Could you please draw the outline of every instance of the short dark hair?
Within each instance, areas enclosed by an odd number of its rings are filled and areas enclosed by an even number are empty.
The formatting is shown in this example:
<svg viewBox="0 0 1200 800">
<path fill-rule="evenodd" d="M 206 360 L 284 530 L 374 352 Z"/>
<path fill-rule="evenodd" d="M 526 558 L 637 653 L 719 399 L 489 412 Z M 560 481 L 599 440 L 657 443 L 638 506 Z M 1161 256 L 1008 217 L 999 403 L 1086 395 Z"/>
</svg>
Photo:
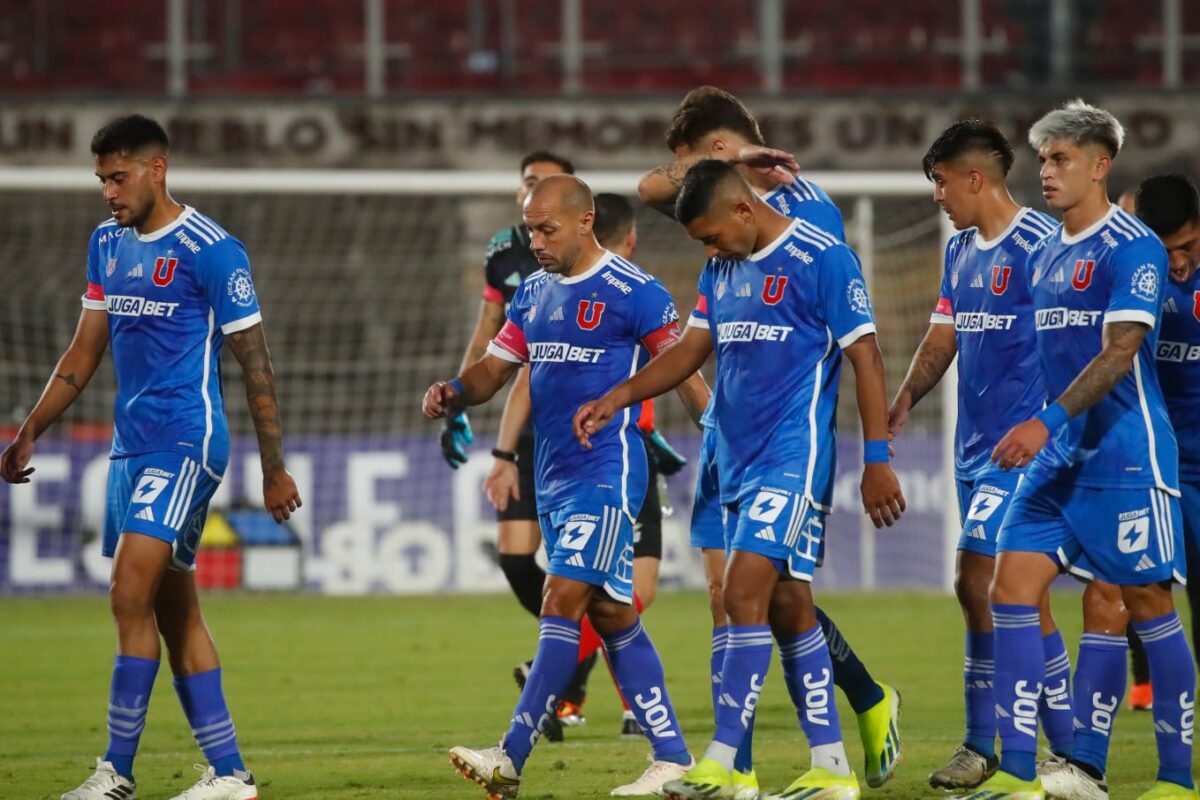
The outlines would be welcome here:
<svg viewBox="0 0 1200 800">
<path fill-rule="evenodd" d="M 147 146 L 159 146 L 165 153 L 169 147 L 168 137 L 162 126 L 156 121 L 140 114 L 133 114 L 112 120 L 96 132 L 91 142 L 90 151 L 97 156 L 135 152 Z"/>
<path fill-rule="evenodd" d="M 707 212 L 715 197 L 720 186 L 730 179 L 743 180 L 734 165 L 729 162 L 715 159 L 705 159 L 698 162 L 687 171 L 675 202 L 675 217 L 680 224 L 687 225 Z"/>
<path fill-rule="evenodd" d="M 529 153 L 523 157 L 520 163 L 520 172 L 523 173 L 530 164 L 542 162 L 546 162 L 553 163 L 559 166 L 565 174 L 575 174 L 575 168 L 572 162 L 568 159 L 547 150 L 538 150 Z"/>
<path fill-rule="evenodd" d="M 595 210 L 595 218 L 593 224 L 593 231 L 599 243 L 604 246 L 620 244 L 634 226 L 634 207 L 624 196 L 613 193 L 599 193 L 594 196 Z"/>
<path fill-rule="evenodd" d="M 956 122 L 944 131 L 932 144 L 923 159 L 922 165 L 926 177 L 932 180 L 932 172 L 935 164 L 950 162 L 969 152 L 975 152 L 993 155 L 997 160 L 1004 176 L 1007 176 L 1014 162 L 1014 150 L 1005 136 L 994 123 L 978 119 L 968 119 Z"/>
<path fill-rule="evenodd" d="M 693 147 L 705 136 L 715 131 L 726 129 L 739 134 L 752 144 L 761 145 L 765 143 L 757 120 L 740 100 L 728 92 L 712 86 L 703 86 L 688 92 L 675 112 L 666 134 L 666 146 L 673 151 L 682 146 Z"/>
<path fill-rule="evenodd" d="M 1183 174 L 1171 173 L 1152 176 L 1143 180 L 1137 188 L 1135 196 L 1135 207 L 1138 218 L 1160 237 L 1172 235 L 1185 225 L 1200 218 L 1200 194 L 1191 178 Z"/>
</svg>

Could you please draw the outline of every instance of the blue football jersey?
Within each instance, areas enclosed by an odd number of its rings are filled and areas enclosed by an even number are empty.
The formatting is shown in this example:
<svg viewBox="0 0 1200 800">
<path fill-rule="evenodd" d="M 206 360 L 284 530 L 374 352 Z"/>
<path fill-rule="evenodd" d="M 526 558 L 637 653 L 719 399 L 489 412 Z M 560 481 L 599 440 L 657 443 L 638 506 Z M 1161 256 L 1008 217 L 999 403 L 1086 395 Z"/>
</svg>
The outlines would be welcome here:
<svg viewBox="0 0 1200 800">
<path fill-rule="evenodd" d="M 1096 405 L 1057 431 L 1054 448 L 1044 448 L 1034 462 L 1034 468 L 1047 470 L 1052 477 L 1072 479 L 1080 486 L 1123 488 L 1157 487 L 1177 494 L 1178 450 L 1155 367 L 1158 328 L 1168 257 L 1160 240 L 1138 220 L 1114 205 L 1101 220 L 1073 237 L 1060 226 L 1035 246 L 1030 262 L 1037 349 L 1050 400 L 1057 399 L 1102 349 L 1102 328 L 1106 323 L 1138 322 L 1150 327 L 1128 374 Z"/>
<path fill-rule="evenodd" d="M 821 187 L 796 175 L 794 184 L 780 184 L 762 199 L 785 216 L 805 221 L 845 241 L 844 223 L 841 211 Z M 712 401 L 703 412 L 700 424 L 706 427 L 715 425 Z"/>
<path fill-rule="evenodd" d="M 535 450 L 535 472 L 539 513 L 546 513 L 583 498 L 622 508 L 632 519 L 641 509 L 648 480 L 645 445 L 637 425 L 641 404 L 623 410 L 612 423 L 591 437 L 592 450 L 584 450 L 575 439 L 572 424 L 577 408 L 602 396 L 646 364 L 652 352 L 657 353 L 678 338 L 678 314 L 669 292 L 654 278 L 630 262 L 607 251 L 594 266 L 578 276 L 568 277 L 537 271 L 524 281 L 509 307 L 507 324 L 489 346 L 489 353 L 509 361 L 529 363 Z"/>
<path fill-rule="evenodd" d="M 1044 406 L 1045 390 L 1035 345 L 1033 306 L 1029 291 L 1027 263 L 1034 244 L 1055 228 L 1055 222 L 1045 214 L 1022 207 L 1002 235 L 991 241 L 982 240 L 974 227 L 952 237 L 946 247 L 943 278 L 938 303 L 930 322 L 955 325 L 958 358 L 958 408 L 955 445 L 956 478 L 971 481 L 994 466 L 989 459 L 995 446 L 1011 427 L 1029 419 Z"/>
<path fill-rule="evenodd" d="M 717 358 L 717 379 L 712 402 L 715 413 L 721 502 L 733 504 L 768 484 L 802 493 L 820 510 L 831 509 L 836 447 L 835 416 L 842 348 L 875 331 L 872 309 L 856 254 L 835 236 L 798 219 L 775 241 L 745 261 L 708 260 L 699 282 L 699 300 L 688 324 L 711 331 Z"/>
<path fill-rule="evenodd" d="M 220 353 L 224 335 L 243 330 L 262 320 L 244 245 L 207 217 L 187 206 L 171 224 L 146 235 L 109 221 L 99 224 L 90 240 L 87 265 L 88 287 L 83 299 L 84 308 L 106 311 L 114 366 L 118 385 L 114 413 L 113 458 L 163 451 L 177 451 L 197 461 L 217 480 L 228 463 L 229 435 L 220 379 Z"/>
<path fill-rule="evenodd" d="M 1186 283 L 1166 282 L 1159 339 L 1156 350 L 1159 380 L 1179 447 L 1179 476 L 1194 481 L 1200 478 L 1200 272 L 1196 272 Z"/>
</svg>

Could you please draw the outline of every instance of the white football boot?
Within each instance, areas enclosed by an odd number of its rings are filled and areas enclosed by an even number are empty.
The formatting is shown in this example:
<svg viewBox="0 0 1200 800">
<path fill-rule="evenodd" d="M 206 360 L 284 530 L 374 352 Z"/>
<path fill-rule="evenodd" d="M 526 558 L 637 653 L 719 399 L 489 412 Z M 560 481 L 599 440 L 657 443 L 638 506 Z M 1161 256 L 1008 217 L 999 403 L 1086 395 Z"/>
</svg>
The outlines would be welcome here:
<svg viewBox="0 0 1200 800">
<path fill-rule="evenodd" d="M 475 750 L 460 746 L 453 747 L 450 753 L 450 762 L 464 778 L 478 784 L 485 789 L 489 798 L 516 798 L 520 785 L 520 776 L 512 760 L 505 752 L 501 745 L 481 750 Z"/>
<path fill-rule="evenodd" d="M 202 777 L 191 787 L 171 800 L 258 800 L 258 791 L 253 775 L 249 772 L 226 776 L 218 776 L 213 767 L 196 764 L 194 768 L 203 773 Z"/>
<path fill-rule="evenodd" d="M 1048 798 L 1056 800 L 1109 800 L 1108 788 L 1105 780 L 1097 780 L 1075 765 L 1063 758 L 1056 757 L 1043 761 L 1038 765 L 1037 772 Z"/>
<path fill-rule="evenodd" d="M 117 773 L 112 764 L 98 757 L 94 773 L 78 787 L 62 795 L 60 800 L 136 800 L 136 786 L 134 781 Z"/>
<path fill-rule="evenodd" d="M 663 785 L 667 782 L 681 778 L 695 763 L 693 758 L 688 765 L 682 765 L 665 761 L 652 761 L 648 767 L 639 778 L 628 784 L 616 787 L 611 792 L 611 796 L 637 796 L 660 795 Z"/>
</svg>

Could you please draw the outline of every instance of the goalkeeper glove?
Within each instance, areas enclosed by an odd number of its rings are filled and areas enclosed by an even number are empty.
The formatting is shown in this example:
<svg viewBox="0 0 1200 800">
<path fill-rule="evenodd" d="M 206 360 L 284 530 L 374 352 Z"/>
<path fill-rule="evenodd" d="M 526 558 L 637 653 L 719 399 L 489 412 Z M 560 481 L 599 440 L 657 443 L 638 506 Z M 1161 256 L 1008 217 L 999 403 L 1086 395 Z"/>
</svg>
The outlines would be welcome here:
<svg viewBox="0 0 1200 800">
<path fill-rule="evenodd" d="M 440 440 L 443 456 L 449 466 L 453 469 L 457 469 L 459 465 L 467 462 L 468 458 L 466 448 L 475 440 L 465 410 L 460 410 L 446 417 Z"/>
<path fill-rule="evenodd" d="M 674 449 L 657 430 L 643 432 L 652 459 L 659 473 L 669 476 L 678 472 L 687 464 L 687 459 Z"/>
</svg>

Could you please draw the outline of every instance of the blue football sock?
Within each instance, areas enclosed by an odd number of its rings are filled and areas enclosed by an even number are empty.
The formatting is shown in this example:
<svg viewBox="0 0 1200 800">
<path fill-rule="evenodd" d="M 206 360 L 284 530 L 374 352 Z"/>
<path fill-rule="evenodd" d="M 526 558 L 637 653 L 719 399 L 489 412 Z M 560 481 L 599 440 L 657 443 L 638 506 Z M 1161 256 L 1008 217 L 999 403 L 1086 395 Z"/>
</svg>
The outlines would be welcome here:
<svg viewBox="0 0 1200 800">
<path fill-rule="evenodd" d="M 613 675 L 622 693 L 651 744 L 655 760 L 687 765 L 691 759 L 665 685 L 663 665 L 654 645 L 639 619 L 631 626 L 614 634 L 602 637 Z"/>
<path fill-rule="evenodd" d="M 1075 730 L 1070 691 L 1071 665 L 1061 632 L 1057 629 L 1043 638 L 1043 649 L 1046 665 L 1042 698 L 1039 703 L 1039 718 L 1053 754 L 1063 757 L 1070 756 L 1073 751 Z"/>
<path fill-rule="evenodd" d="M 779 639 L 781 661 L 785 680 L 802 729 L 809 743 L 814 767 L 822 767 L 844 775 L 850 774 L 842 743 L 838 711 L 833 692 L 832 676 L 833 668 L 822 628 L 818 625 L 797 636 Z"/>
<path fill-rule="evenodd" d="M 994 676 L 994 638 L 991 632 L 969 632 L 966 636 L 966 653 L 964 661 L 964 692 L 966 715 L 966 735 L 964 744 L 984 756 L 990 757 L 995 755 L 996 720 L 993 688 Z"/>
<path fill-rule="evenodd" d="M 720 695 L 721 672 L 724 660 L 728 637 L 728 626 L 720 626 L 713 629 L 712 646 L 710 664 L 710 672 L 714 718 L 715 721 L 718 710 Z M 752 715 L 741 744 L 738 748 L 734 760 L 734 769 L 740 772 L 747 773 L 753 769 L 752 744 L 754 725 L 754 719 Z"/>
<path fill-rule="evenodd" d="M 567 618 L 546 616 L 540 619 L 540 631 L 537 652 L 525 685 L 514 711 L 510 727 L 502 742 L 503 748 L 520 772 L 543 730 L 546 720 L 556 712 L 558 698 L 569 683 L 576 669 L 579 648 L 580 624 Z"/>
<path fill-rule="evenodd" d="M 1127 640 L 1125 636 L 1096 633 L 1084 633 L 1080 640 L 1079 654 L 1074 679 L 1074 746 L 1071 759 L 1090 766 L 1100 774 L 1105 774 L 1112 728 L 1125 691 L 1127 672 L 1126 652 Z"/>
<path fill-rule="evenodd" d="M 995 674 L 994 689 L 997 711 L 997 727 L 1002 745 L 1000 769 L 1022 780 L 1031 781 L 1036 777 L 1038 707 L 1042 692 L 1045 664 L 1038 608 L 1032 605 L 992 604 L 994 632 Z"/>
<path fill-rule="evenodd" d="M 233 775 L 234 770 L 246 770 L 239 751 L 235 729 L 225 701 L 221 683 L 221 668 L 176 678 L 173 684 L 196 741 L 206 758 L 219 776 Z"/>
<path fill-rule="evenodd" d="M 734 769 L 735 756 L 742 743 L 753 716 L 771 662 L 772 640 L 769 626 L 743 626 L 731 625 L 728 629 L 728 643 L 721 672 L 722 676 L 714 742 L 723 746 L 719 760 L 727 771 Z M 717 756 L 710 747 L 707 757 Z"/>
<path fill-rule="evenodd" d="M 832 665 L 834 682 L 838 688 L 842 690 L 856 714 L 865 713 L 884 699 L 884 691 L 872 677 L 833 621 L 819 608 L 814 608 L 815 612 L 825 637 Z"/>
<path fill-rule="evenodd" d="M 1191 769 L 1193 747 L 1191 735 L 1194 719 L 1196 672 L 1191 653 L 1177 613 L 1173 612 L 1144 623 L 1134 623 L 1133 627 L 1143 643 L 1149 661 L 1154 700 L 1152 710 L 1154 720 L 1159 759 L 1158 780 L 1177 784 L 1189 788 L 1194 786 Z"/>
<path fill-rule="evenodd" d="M 133 780 L 132 766 L 146 718 L 150 696 L 159 666 L 159 661 L 130 656 L 116 655 L 114 661 L 108 711 L 108 724 L 109 740 L 104 760 L 110 762 L 118 773 Z"/>
</svg>

